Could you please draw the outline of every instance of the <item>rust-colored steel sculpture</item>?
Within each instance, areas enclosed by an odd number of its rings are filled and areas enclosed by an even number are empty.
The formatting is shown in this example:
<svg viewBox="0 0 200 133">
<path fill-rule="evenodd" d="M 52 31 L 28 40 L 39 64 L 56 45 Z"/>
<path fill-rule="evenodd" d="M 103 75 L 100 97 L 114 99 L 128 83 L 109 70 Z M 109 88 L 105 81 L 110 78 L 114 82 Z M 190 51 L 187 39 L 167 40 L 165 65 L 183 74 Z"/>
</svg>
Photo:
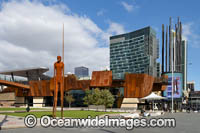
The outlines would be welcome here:
<svg viewBox="0 0 200 133">
<path fill-rule="evenodd" d="M 61 117 L 63 117 L 63 108 L 64 92 L 64 64 L 61 60 L 61 56 L 57 56 L 57 62 L 55 62 L 54 67 L 54 96 L 53 111 L 53 117 L 56 117 L 57 100 L 58 94 L 58 90 L 60 89 L 61 106 Z"/>
</svg>

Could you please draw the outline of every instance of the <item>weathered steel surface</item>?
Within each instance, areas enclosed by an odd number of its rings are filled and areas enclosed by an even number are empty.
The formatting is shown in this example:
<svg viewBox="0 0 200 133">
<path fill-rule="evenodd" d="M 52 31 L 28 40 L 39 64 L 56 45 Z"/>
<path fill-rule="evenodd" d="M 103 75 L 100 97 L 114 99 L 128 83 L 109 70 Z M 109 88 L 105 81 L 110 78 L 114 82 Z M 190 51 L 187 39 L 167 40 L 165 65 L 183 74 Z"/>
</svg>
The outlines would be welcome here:
<svg viewBox="0 0 200 133">
<path fill-rule="evenodd" d="M 30 89 L 17 88 L 10 86 L 6 88 L 1 92 L 0 93 L 5 93 L 14 92 L 15 94 L 15 96 L 20 97 L 28 96 L 28 94 L 30 91 Z"/>
<path fill-rule="evenodd" d="M 167 87 L 168 83 L 169 85 L 168 80 L 168 76 L 166 75 L 162 75 L 162 77 L 156 78 L 154 78 L 154 82 L 152 91 L 164 91 Z"/>
<path fill-rule="evenodd" d="M 54 64 L 54 95 L 53 110 L 53 117 L 56 117 L 57 100 L 58 96 L 58 91 L 60 91 L 61 108 L 61 116 L 63 119 L 63 109 L 64 93 L 64 64 L 61 60 L 61 56 L 57 56 L 57 60 Z"/>
<path fill-rule="evenodd" d="M 150 94 L 152 90 L 154 79 L 153 77 L 146 74 L 127 74 L 125 75 L 125 79 L 124 96 L 126 98 L 141 98 L 146 96 Z"/>
<path fill-rule="evenodd" d="M 31 87 L 28 85 L 26 85 L 18 83 L 5 80 L 0 80 L 0 85 L 11 86 L 11 87 L 20 88 L 28 89 Z"/>
<path fill-rule="evenodd" d="M 90 86 L 93 87 L 110 87 L 112 84 L 112 71 L 93 71 L 92 74 L 92 78 Z"/>
<path fill-rule="evenodd" d="M 2 91 L 0 92 L 2 93 L 15 92 L 15 88 L 12 87 L 8 87 L 6 88 Z"/>
<path fill-rule="evenodd" d="M 104 87 L 108 88 L 117 87 L 124 87 L 124 97 L 127 98 L 139 98 L 144 97 L 151 93 L 153 91 L 160 91 L 165 90 L 167 84 L 168 84 L 167 80 L 167 76 L 163 76 L 160 78 L 153 78 L 153 77 L 146 74 L 126 74 L 124 80 L 113 80 L 112 82 L 112 72 L 110 71 L 103 71 L 102 73 L 100 72 L 95 72 L 92 80 L 78 80 L 75 75 L 68 75 L 68 76 L 64 78 L 64 91 L 75 90 L 83 90 L 87 89 L 91 87 Z M 29 91 L 28 89 L 19 89 L 12 87 L 9 88 L 9 92 L 11 92 L 15 91 L 16 96 L 53 96 L 54 86 L 54 78 L 50 79 L 52 80 L 31 81 L 29 83 L 30 87 Z M 93 85 L 92 83 L 93 80 Z"/>
<path fill-rule="evenodd" d="M 89 89 L 90 84 L 90 80 L 77 80 L 75 76 L 76 75 L 71 75 L 65 78 L 65 89 L 66 91 L 70 90 L 74 90 L 78 89 L 83 90 Z"/>
<path fill-rule="evenodd" d="M 52 90 L 51 92 L 50 89 L 50 81 L 46 80 L 41 80 L 43 81 L 31 81 L 29 82 L 30 86 L 30 91 L 28 92 L 28 96 L 53 96 Z"/>
<path fill-rule="evenodd" d="M 75 75 L 68 75 L 68 76 L 64 78 L 64 89 L 65 91 L 72 90 L 80 90 L 78 89 L 82 90 L 89 89 L 90 84 L 90 80 L 78 80 Z M 50 90 L 52 91 L 54 86 L 53 77 L 50 81 Z"/>
<path fill-rule="evenodd" d="M 125 81 L 123 80 L 113 80 L 112 83 L 111 87 L 124 87 L 124 85 Z"/>
<path fill-rule="evenodd" d="M 54 80 L 53 78 L 50 80 L 32 81 L 29 82 L 30 88 L 29 90 L 19 89 L 11 87 L 10 88 L 5 90 L 6 92 L 6 90 L 10 92 L 15 92 L 16 94 L 16 96 L 53 96 L 54 84 Z M 84 90 L 89 88 L 90 84 L 90 80 L 77 80 L 75 76 L 74 75 L 70 75 L 70 76 L 64 78 L 65 85 L 64 86 L 64 91 L 80 89 L 80 90 Z"/>
</svg>

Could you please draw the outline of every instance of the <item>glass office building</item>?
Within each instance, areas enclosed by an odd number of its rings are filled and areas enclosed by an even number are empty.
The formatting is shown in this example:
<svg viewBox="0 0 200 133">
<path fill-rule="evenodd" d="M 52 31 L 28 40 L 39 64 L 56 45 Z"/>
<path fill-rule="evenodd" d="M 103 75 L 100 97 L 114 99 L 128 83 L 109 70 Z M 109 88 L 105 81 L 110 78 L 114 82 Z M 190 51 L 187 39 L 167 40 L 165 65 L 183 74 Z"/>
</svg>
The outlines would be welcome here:
<svg viewBox="0 0 200 133">
<path fill-rule="evenodd" d="M 159 63 L 157 63 L 157 77 L 161 77 L 161 64 Z"/>
<path fill-rule="evenodd" d="M 80 66 L 82 67 L 76 67 L 75 70 L 75 75 L 80 78 L 84 77 L 88 77 L 89 75 L 89 69 L 86 67 Z"/>
<path fill-rule="evenodd" d="M 124 74 L 127 73 L 145 73 L 151 75 L 155 77 L 157 76 L 157 63 L 156 61 L 159 55 L 159 50 L 158 41 L 156 38 L 156 32 L 150 27 L 145 27 L 145 28 L 137 30 L 132 32 L 114 36 L 110 37 L 110 69 L 112 70 L 113 74 L 113 79 L 124 79 Z"/>
<path fill-rule="evenodd" d="M 182 48 L 181 46 L 182 50 L 182 57 L 181 64 L 182 68 L 181 66 L 181 71 L 183 74 L 183 85 L 184 85 L 183 89 L 186 90 L 187 90 L 187 64 L 188 66 L 187 59 L 187 41 L 186 40 L 182 40 Z"/>
</svg>

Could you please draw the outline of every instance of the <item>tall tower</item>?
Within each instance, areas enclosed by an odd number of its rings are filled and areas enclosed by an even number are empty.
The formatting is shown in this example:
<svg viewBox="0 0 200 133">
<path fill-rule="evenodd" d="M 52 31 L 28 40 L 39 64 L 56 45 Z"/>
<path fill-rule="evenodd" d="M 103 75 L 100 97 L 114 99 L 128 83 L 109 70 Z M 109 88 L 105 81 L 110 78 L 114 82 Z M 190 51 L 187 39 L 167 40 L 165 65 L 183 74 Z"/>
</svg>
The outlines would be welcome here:
<svg viewBox="0 0 200 133">
<path fill-rule="evenodd" d="M 162 68 L 166 68 L 164 72 L 161 73 L 165 74 L 163 73 L 169 73 L 173 70 L 170 69 L 172 68 L 171 66 L 173 63 L 174 72 L 181 73 L 182 73 L 183 77 L 183 89 L 186 89 L 187 77 L 187 42 L 186 40 L 182 40 L 182 24 L 179 18 L 178 19 L 177 23 L 175 25 L 173 29 L 171 22 L 171 18 L 170 16 L 169 33 L 169 37 L 168 34 L 168 26 L 166 26 L 166 33 L 164 33 L 164 25 L 162 25 Z M 164 61 L 164 55 L 165 57 L 165 64 Z M 164 40 L 166 40 L 165 42 L 165 46 L 164 44 Z M 166 38 L 163 37 L 166 35 Z M 168 50 L 169 52 L 169 57 L 168 54 Z M 173 36 L 174 35 L 176 36 Z"/>
<path fill-rule="evenodd" d="M 124 79 L 124 74 L 127 73 L 145 73 L 152 76 L 156 77 L 157 75 L 157 65 L 156 58 L 157 60 L 159 53 L 158 55 L 159 50 L 158 41 L 156 38 L 156 32 L 150 27 L 146 27 L 132 32 L 114 36 L 110 37 L 110 68 L 112 71 L 113 75 L 113 79 Z"/>
</svg>

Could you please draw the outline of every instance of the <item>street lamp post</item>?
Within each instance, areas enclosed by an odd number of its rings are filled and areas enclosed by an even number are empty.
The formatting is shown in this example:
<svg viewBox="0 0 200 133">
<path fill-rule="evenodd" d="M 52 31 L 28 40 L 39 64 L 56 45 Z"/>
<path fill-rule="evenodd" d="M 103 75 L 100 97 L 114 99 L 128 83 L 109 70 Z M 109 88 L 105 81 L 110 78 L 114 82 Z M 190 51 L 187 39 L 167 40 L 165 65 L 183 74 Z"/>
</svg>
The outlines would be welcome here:
<svg viewBox="0 0 200 133">
<path fill-rule="evenodd" d="M 171 68 L 172 72 L 171 70 L 172 74 L 172 83 L 171 81 L 172 91 L 171 98 L 172 102 L 171 105 L 172 103 L 172 108 L 171 113 L 173 113 L 174 103 L 174 97 L 173 99 L 174 95 L 174 89 L 177 89 L 173 87 L 177 87 L 173 84 L 175 84 L 174 81 L 174 73 L 175 69 L 174 71 L 174 66 L 184 66 L 185 65 L 186 67 L 187 64 L 186 63 L 184 64 L 174 65 L 174 63 L 172 60 L 171 65 L 172 63 Z M 189 64 L 187 65 L 192 65 L 192 63 L 187 63 Z M 184 86 L 184 90 L 186 90 L 186 87 L 185 89 L 186 86 Z M 185 83 L 186 81 L 186 75 L 185 77 Z"/>
<path fill-rule="evenodd" d="M 175 64 L 174 66 L 175 56 L 175 34 L 173 31 L 173 47 L 171 49 L 172 52 L 170 53 L 173 53 L 171 57 L 172 58 L 171 62 L 172 61 L 171 65 L 172 63 L 171 67 L 172 73 L 172 86 L 171 84 L 172 88 L 172 92 L 171 96 L 172 100 L 172 104 L 171 107 L 172 105 L 171 109 L 171 113 L 173 113 L 174 107 L 174 70 L 175 66 L 174 68 Z"/>
</svg>

